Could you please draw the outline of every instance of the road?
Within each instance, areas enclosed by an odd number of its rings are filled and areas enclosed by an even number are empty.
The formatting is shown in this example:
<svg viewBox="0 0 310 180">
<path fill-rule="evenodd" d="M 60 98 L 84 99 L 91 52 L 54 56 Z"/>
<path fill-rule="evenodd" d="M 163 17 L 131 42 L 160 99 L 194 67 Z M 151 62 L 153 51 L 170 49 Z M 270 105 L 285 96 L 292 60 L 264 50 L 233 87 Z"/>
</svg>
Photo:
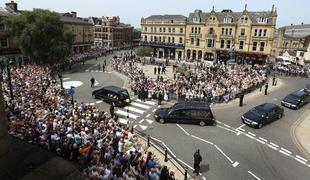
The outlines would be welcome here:
<svg viewBox="0 0 310 180">
<path fill-rule="evenodd" d="M 215 179 L 219 180 L 236 179 L 244 179 L 291 180 L 293 179 L 306 180 L 310 179 L 310 160 L 306 160 L 293 141 L 291 136 L 291 126 L 302 115 L 304 110 L 310 107 L 310 104 L 298 110 L 290 110 L 285 108 L 285 116 L 281 119 L 265 126 L 261 129 L 254 129 L 243 125 L 240 119 L 241 115 L 253 107 L 266 102 L 271 102 L 279 105 L 284 96 L 293 91 L 302 89 L 309 80 L 304 78 L 286 77 L 278 77 L 283 85 L 271 92 L 266 96 L 261 93 L 248 99 L 246 94 L 243 107 L 229 106 L 217 107 L 212 110 L 217 120 L 217 126 L 211 126 L 201 127 L 194 125 L 160 124 L 154 121 L 154 111 L 159 107 L 155 101 L 150 101 L 142 102 L 133 97 L 133 102 L 129 107 L 117 109 L 116 113 L 120 115 L 120 121 L 124 124 L 132 126 L 164 143 L 167 148 L 181 161 L 191 169 L 193 161 L 193 154 L 196 149 L 200 149 L 203 157 L 203 161 L 201 167 L 201 175 L 197 178 Z M 87 61 L 85 65 L 77 65 L 72 73 L 63 74 L 67 81 L 79 81 L 83 84 L 76 88 L 76 93 L 75 98 L 86 103 L 95 103 L 101 110 L 107 110 L 109 106 L 103 102 L 93 100 L 91 96 L 90 79 L 93 75 L 97 81 L 97 86 L 112 85 L 123 86 L 124 81 L 112 72 L 97 72 L 97 63 L 101 63 L 103 59 L 98 59 L 98 61 L 93 60 Z M 111 57 L 106 57 L 107 60 Z"/>
</svg>

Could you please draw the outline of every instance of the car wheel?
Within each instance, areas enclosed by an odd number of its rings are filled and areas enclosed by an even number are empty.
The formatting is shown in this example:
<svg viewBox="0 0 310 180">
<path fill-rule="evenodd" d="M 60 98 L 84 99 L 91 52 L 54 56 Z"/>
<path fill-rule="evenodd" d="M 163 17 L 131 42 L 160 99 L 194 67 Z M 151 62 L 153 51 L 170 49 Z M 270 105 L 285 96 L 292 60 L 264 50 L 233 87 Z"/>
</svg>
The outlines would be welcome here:
<svg viewBox="0 0 310 180">
<path fill-rule="evenodd" d="M 160 118 L 159 121 L 162 125 L 163 124 L 165 123 L 165 120 L 162 118 Z"/>
<path fill-rule="evenodd" d="M 258 129 L 261 129 L 263 127 L 263 123 L 259 123 L 258 125 Z"/>
<path fill-rule="evenodd" d="M 206 123 L 204 121 L 200 121 L 199 125 L 201 126 L 205 126 Z"/>
<path fill-rule="evenodd" d="M 278 117 L 278 119 L 281 119 L 283 115 L 284 114 L 279 114 Z"/>
</svg>

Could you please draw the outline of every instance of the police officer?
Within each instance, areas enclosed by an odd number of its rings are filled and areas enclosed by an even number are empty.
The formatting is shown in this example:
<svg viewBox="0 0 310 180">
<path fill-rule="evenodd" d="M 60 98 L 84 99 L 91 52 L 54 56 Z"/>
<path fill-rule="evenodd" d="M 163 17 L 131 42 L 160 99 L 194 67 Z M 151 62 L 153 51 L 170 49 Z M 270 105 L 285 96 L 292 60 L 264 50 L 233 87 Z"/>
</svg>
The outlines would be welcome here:
<svg viewBox="0 0 310 180">
<path fill-rule="evenodd" d="M 268 89 L 268 81 L 265 86 L 265 95 L 267 95 Z"/>
</svg>

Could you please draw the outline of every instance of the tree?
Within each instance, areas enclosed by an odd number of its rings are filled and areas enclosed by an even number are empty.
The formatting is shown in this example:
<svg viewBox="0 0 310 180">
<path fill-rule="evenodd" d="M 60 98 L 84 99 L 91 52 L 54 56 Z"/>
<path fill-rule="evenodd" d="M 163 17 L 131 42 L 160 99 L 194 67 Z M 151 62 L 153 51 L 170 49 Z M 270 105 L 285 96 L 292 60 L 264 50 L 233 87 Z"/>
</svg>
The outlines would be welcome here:
<svg viewBox="0 0 310 180">
<path fill-rule="evenodd" d="M 38 64 L 52 64 L 57 63 L 63 60 L 71 51 L 71 46 L 73 42 L 74 37 L 71 31 L 65 27 L 63 23 L 60 19 L 59 14 L 46 10 L 39 9 L 35 9 L 32 11 L 23 11 L 20 15 L 8 17 L 5 21 L 6 26 L 9 33 L 12 37 L 14 37 L 22 52 L 32 61 Z"/>
<path fill-rule="evenodd" d="M 151 56 L 152 52 L 153 51 L 151 47 L 143 47 L 138 49 L 136 54 L 141 57 L 147 56 Z"/>
</svg>

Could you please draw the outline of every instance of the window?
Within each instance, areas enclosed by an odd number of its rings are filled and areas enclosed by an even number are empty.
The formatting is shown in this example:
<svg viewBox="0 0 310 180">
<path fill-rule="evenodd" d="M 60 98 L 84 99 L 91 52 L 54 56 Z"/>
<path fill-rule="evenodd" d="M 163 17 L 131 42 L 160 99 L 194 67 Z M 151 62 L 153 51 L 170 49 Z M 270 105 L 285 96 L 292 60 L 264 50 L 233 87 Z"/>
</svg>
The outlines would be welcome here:
<svg viewBox="0 0 310 180">
<path fill-rule="evenodd" d="M 151 32 L 153 32 L 153 27 L 151 27 Z"/>
<path fill-rule="evenodd" d="M 172 32 L 175 33 L 175 28 L 172 28 Z"/>
<path fill-rule="evenodd" d="M 159 36 L 159 42 L 161 42 L 162 38 L 163 37 Z"/>
<path fill-rule="evenodd" d="M 154 30 L 155 34 L 157 32 L 157 28 L 155 26 Z"/>
<path fill-rule="evenodd" d="M 199 46 L 200 44 L 200 39 L 198 37 L 196 41 L 196 46 Z"/>
<path fill-rule="evenodd" d="M 171 33 L 171 28 L 168 28 L 168 32 Z"/>
<path fill-rule="evenodd" d="M 154 40 L 156 43 L 158 39 L 157 40 L 157 36 L 156 37 L 155 35 Z"/>
<path fill-rule="evenodd" d="M 160 26 L 159 31 L 160 32 L 162 32 L 162 28 Z"/>
<path fill-rule="evenodd" d="M 210 115 L 211 115 L 209 111 L 203 110 L 190 110 L 190 117 L 194 119 L 204 119 L 210 117 Z"/>
<path fill-rule="evenodd" d="M 144 39 L 144 41 L 147 41 L 147 36 L 145 36 Z"/>
<path fill-rule="evenodd" d="M 239 44 L 239 49 L 241 49 L 242 50 L 244 46 L 244 41 L 240 41 Z"/>
<path fill-rule="evenodd" d="M 212 35 L 213 33 L 214 35 L 214 29 L 212 28 L 210 28 L 208 33 Z"/>
<path fill-rule="evenodd" d="M 222 33 L 220 34 L 224 35 L 224 33 L 225 29 L 223 27 L 222 29 Z"/>
<path fill-rule="evenodd" d="M 267 29 L 264 29 L 263 35 L 264 37 L 267 36 Z"/>
<path fill-rule="evenodd" d="M 166 32 L 166 28 L 164 26 L 163 30 L 164 34 Z"/>
<path fill-rule="evenodd" d="M 262 29 L 259 29 L 259 37 L 263 36 L 262 35 Z"/>
<path fill-rule="evenodd" d="M 265 42 L 261 42 L 260 45 L 260 51 L 264 51 L 265 47 Z"/>
<path fill-rule="evenodd" d="M 225 41 L 223 40 L 221 40 L 220 48 L 224 48 L 225 45 Z"/>
<path fill-rule="evenodd" d="M 172 21 L 171 19 L 171 23 L 174 23 L 173 19 Z"/>
<path fill-rule="evenodd" d="M 229 49 L 230 49 L 231 41 L 229 40 L 227 40 L 227 43 L 226 48 Z"/>
<path fill-rule="evenodd" d="M 172 43 L 176 42 L 175 41 L 175 38 L 173 36 L 172 38 Z"/>
<path fill-rule="evenodd" d="M 180 28 L 180 33 L 183 33 L 183 28 Z"/>
<path fill-rule="evenodd" d="M 214 43 L 213 39 L 208 39 L 207 42 L 207 47 L 214 47 Z"/>
<path fill-rule="evenodd" d="M 225 31 L 225 35 L 228 35 L 228 28 L 226 28 Z"/>
<path fill-rule="evenodd" d="M 200 26 L 198 29 L 198 34 L 200 34 L 201 30 Z"/>
<path fill-rule="evenodd" d="M 232 18 L 224 18 L 224 23 L 231 23 L 232 22 Z"/>
<path fill-rule="evenodd" d="M 240 32 L 240 36 L 244 36 L 245 34 L 245 29 L 241 29 Z"/>
<path fill-rule="evenodd" d="M 167 37 L 163 36 L 163 42 L 166 42 L 166 38 Z"/>
<path fill-rule="evenodd" d="M 255 51 L 257 50 L 257 42 L 253 42 L 253 45 L 252 50 Z"/>
<path fill-rule="evenodd" d="M 192 33 L 194 33 L 194 27 L 192 27 Z"/>
<path fill-rule="evenodd" d="M 147 27 L 146 28 L 145 26 L 144 31 L 147 32 Z"/>
<path fill-rule="evenodd" d="M 172 42 L 171 41 L 171 37 L 168 37 L 168 43 Z"/>
<path fill-rule="evenodd" d="M 181 36 L 179 39 L 179 43 L 182 44 L 183 42 L 183 38 Z"/>
<path fill-rule="evenodd" d="M 232 28 L 230 28 L 229 31 L 229 35 L 232 35 Z"/>
<path fill-rule="evenodd" d="M 255 29 L 254 34 L 254 36 L 257 36 L 257 31 L 259 30 Z"/>
<path fill-rule="evenodd" d="M 191 43 L 193 46 L 194 42 L 194 38 L 191 38 Z"/>
<path fill-rule="evenodd" d="M 195 34 L 197 34 L 197 27 L 195 27 Z"/>
</svg>

